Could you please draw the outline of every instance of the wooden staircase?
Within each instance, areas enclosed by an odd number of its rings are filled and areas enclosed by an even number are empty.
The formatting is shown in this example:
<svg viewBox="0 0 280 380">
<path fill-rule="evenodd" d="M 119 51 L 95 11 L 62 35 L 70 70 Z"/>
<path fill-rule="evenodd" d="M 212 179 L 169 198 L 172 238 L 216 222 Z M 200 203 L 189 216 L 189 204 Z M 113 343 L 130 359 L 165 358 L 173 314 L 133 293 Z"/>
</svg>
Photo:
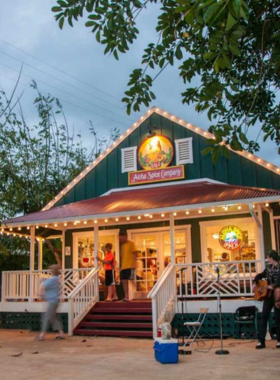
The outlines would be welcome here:
<svg viewBox="0 0 280 380">
<path fill-rule="evenodd" d="M 146 301 L 138 301 L 124 302 L 120 301 L 116 302 L 98 302 L 80 323 L 74 331 L 74 335 L 91 336 L 131 337 L 153 338 L 152 327 L 152 310 L 151 301 L 144 300 Z"/>
</svg>

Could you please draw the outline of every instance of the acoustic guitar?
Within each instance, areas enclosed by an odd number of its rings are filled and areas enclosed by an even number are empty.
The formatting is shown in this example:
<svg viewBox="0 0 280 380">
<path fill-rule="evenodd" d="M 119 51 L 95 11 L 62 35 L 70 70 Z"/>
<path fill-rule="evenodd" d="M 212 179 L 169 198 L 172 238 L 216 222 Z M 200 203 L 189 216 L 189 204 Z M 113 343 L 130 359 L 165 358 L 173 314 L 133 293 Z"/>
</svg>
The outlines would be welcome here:
<svg viewBox="0 0 280 380">
<path fill-rule="evenodd" d="M 268 282 L 265 280 L 259 280 L 257 284 L 256 285 L 254 299 L 257 301 L 262 301 L 267 298 L 270 297 L 271 293 L 271 289 L 268 289 Z"/>
</svg>

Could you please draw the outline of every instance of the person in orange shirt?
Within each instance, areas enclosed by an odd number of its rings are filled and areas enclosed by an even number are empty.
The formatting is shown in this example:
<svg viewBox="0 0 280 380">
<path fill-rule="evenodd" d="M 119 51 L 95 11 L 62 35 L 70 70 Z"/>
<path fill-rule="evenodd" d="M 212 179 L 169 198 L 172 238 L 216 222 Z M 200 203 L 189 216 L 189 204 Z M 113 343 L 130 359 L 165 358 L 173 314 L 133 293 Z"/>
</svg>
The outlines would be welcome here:
<svg viewBox="0 0 280 380">
<path fill-rule="evenodd" d="M 106 301 L 109 302 L 114 301 L 118 301 L 118 297 L 116 292 L 115 279 L 115 259 L 114 254 L 112 251 L 112 244 L 108 242 L 105 246 L 105 248 L 106 252 L 104 260 L 98 258 L 99 261 L 103 263 L 105 271 L 105 284 L 108 288 L 108 293 Z"/>
</svg>

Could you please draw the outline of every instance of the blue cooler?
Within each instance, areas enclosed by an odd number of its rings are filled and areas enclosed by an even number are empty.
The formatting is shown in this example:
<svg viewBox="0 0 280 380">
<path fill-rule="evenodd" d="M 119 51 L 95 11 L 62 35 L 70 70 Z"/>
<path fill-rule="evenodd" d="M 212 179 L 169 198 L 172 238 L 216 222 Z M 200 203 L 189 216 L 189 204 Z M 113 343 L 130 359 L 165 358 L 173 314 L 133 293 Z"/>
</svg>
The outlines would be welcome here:
<svg viewBox="0 0 280 380">
<path fill-rule="evenodd" d="M 159 363 L 165 364 L 178 363 L 178 340 L 176 339 L 171 339 L 167 340 L 160 338 L 156 338 L 154 342 L 154 346 L 155 358 Z"/>
</svg>

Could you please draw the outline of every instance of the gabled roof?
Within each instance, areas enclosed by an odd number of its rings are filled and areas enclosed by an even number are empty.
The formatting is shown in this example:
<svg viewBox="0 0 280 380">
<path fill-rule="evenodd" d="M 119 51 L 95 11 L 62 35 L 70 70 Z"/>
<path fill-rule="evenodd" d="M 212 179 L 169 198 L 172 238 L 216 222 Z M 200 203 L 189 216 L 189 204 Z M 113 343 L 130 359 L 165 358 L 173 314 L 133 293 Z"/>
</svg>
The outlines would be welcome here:
<svg viewBox="0 0 280 380">
<path fill-rule="evenodd" d="M 142 188 L 135 188 L 124 191 L 115 191 L 107 195 L 83 201 L 73 203 L 53 208 L 49 210 L 36 212 L 31 214 L 16 218 L 7 220 L 5 223 L 10 226 L 17 225 L 30 225 L 46 223 L 57 223 L 83 219 L 84 220 L 99 218 L 109 218 L 133 215 L 137 215 L 145 213 L 154 213 L 189 210 L 201 207 L 217 206 L 228 204 L 260 202 L 275 202 L 280 200 L 280 190 L 261 189 L 241 186 L 236 186 L 204 180 L 200 182 L 193 182 L 173 185 L 167 184 Z"/>
<path fill-rule="evenodd" d="M 154 113 L 155 113 L 177 123 L 182 126 L 208 139 L 215 138 L 214 135 L 168 112 L 157 107 L 154 107 L 149 110 L 143 115 L 132 125 L 128 128 L 126 132 L 121 135 L 113 144 L 86 168 L 70 183 L 52 200 L 41 210 L 43 211 L 48 210 L 52 207 L 69 191 L 81 180 L 107 156 L 113 150 L 136 129 L 146 120 Z M 233 151 L 234 153 L 239 155 L 279 175 L 280 175 L 280 168 L 256 156 L 245 151 L 241 152 Z M 229 150 L 232 149 L 228 146 Z"/>
</svg>

